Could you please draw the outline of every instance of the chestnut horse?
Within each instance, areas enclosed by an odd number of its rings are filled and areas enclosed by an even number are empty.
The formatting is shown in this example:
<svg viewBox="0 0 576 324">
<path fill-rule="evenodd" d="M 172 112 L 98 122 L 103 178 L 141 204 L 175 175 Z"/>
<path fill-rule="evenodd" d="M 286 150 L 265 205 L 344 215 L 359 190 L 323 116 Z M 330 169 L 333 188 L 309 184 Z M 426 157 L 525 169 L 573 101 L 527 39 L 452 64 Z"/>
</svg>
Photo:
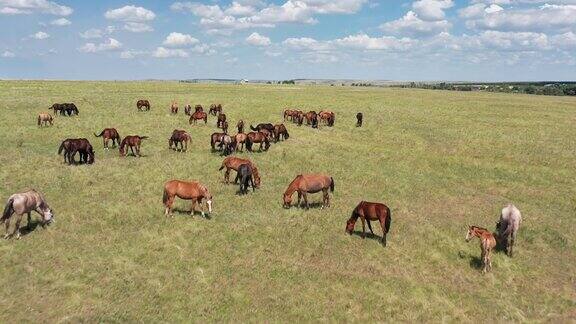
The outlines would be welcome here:
<svg viewBox="0 0 576 324">
<path fill-rule="evenodd" d="M 53 116 L 48 113 L 40 113 L 37 120 L 38 126 L 48 126 L 48 123 L 51 127 L 53 124 Z"/>
<path fill-rule="evenodd" d="M 283 118 L 284 116 L 284 121 L 289 120 L 294 121 L 294 118 L 298 115 L 299 111 L 294 109 L 287 109 L 284 111 Z"/>
<path fill-rule="evenodd" d="M 476 226 L 469 226 L 465 239 L 467 243 L 474 237 L 478 237 L 480 240 L 481 253 L 482 265 L 482 271 L 484 274 L 488 270 L 492 270 L 491 256 L 491 252 L 496 246 L 496 240 L 494 234 L 488 231 L 487 229 Z"/>
<path fill-rule="evenodd" d="M 199 104 L 195 105 L 195 112 L 203 112 L 204 110 L 203 111 L 203 106 Z"/>
<path fill-rule="evenodd" d="M 141 157 L 140 151 L 140 147 L 143 140 L 148 138 L 147 136 L 129 135 L 131 136 L 126 136 L 121 142 L 119 150 L 120 156 L 126 156 L 126 152 L 127 152 L 126 146 L 128 146 L 134 156 Z M 134 152 L 134 148 L 136 149 L 136 153 Z"/>
<path fill-rule="evenodd" d="M 274 134 L 275 142 L 278 142 L 281 138 L 284 140 L 288 139 L 289 138 L 289 134 L 284 124 L 278 124 L 274 126 Z"/>
<path fill-rule="evenodd" d="M 119 134 L 115 128 L 105 128 L 98 136 L 95 132 L 93 136 L 99 137 L 103 137 L 103 143 L 104 149 L 109 149 L 108 144 L 110 139 L 112 142 L 113 147 L 115 147 L 120 144 L 121 139 Z"/>
<path fill-rule="evenodd" d="M 222 105 L 220 104 L 211 104 L 210 108 L 209 109 L 209 113 L 215 116 L 217 116 L 217 114 L 222 112 Z"/>
<path fill-rule="evenodd" d="M 218 171 L 222 171 L 225 167 L 226 169 L 224 176 L 224 183 L 229 184 L 230 170 L 238 171 L 238 168 L 243 164 L 250 164 L 252 167 L 252 171 L 254 179 L 254 182 L 257 188 L 260 187 L 261 179 L 256 165 L 249 160 L 231 156 L 224 159 L 221 166 Z M 238 179 L 238 175 L 234 182 L 237 183 Z"/>
<path fill-rule="evenodd" d="M 175 197 L 178 197 L 185 200 L 192 200 L 191 212 L 191 216 L 193 216 L 195 211 L 195 205 L 202 205 L 202 200 L 206 198 L 206 205 L 209 213 L 212 213 L 212 196 L 205 186 L 198 182 L 189 182 L 178 180 L 172 180 L 165 183 L 164 187 L 163 200 L 165 207 L 165 216 L 168 216 L 172 214 L 172 208 Z M 205 208 L 201 208 L 201 213 L 204 218 L 205 215 Z"/>
<path fill-rule="evenodd" d="M 138 100 L 137 103 L 137 108 L 139 111 L 150 110 L 150 104 L 148 100 Z"/>
<path fill-rule="evenodd" d="M 360 218 L 362 222 L 362 233 L 361 237 L 364 239 L 366 234 L 365 227 L 365 222 L 367 221 L 370 232 L 374 235 L 370 221 L 379 221 L 383 231 L 382 241 L 383 246 L 386 246 L 386 236 L 390 229 L 391 221 L 391 213 L 389 208 L 385 204 L 371 202 L 361 201 L 352 212 L 351 216 L 348 220 L 346 226 L 346 232 L 351 235 L 354 229 L 355 224 L 358 218 Z"/>
<path fill-rule="evenodd" d="M 245 143 L 246 148 L 249 152 L 253 152 L 253 144 L 256 143 L 260 143 L 260 145 L 259 150 L 262 151 L 264 145 L 264 150 L 268 150 L 270 146 L 270 143 L 267 135 L 261 132 L 251 132 L 246 135 L 248 136 L 247 137 Z"/>
<path fill-rule="evenodd" d="M 356 127 L 361 127 L 363 122 L 363 114 L 360 112 L 359 111 L 356 115 L 357 120 Z"/>
<path fill-rule="evenodd" d="M 180 151 L 183 152 L 187 151 L 188 142 L 191 141 L 191 136 L 184 130 L 179 130 L 175 129 L 172 134 L 170 139 L 169 140 L 169 149 L 172 149 L 172 145 L 174 145 L 174 150 L 178 150 L 178 144 L 180 144 Z"/>
<path fill-rule="evenodd" d="M 332 177 L 321 174 L 306 174 L 302 175 L 299 175 L 290 183 L 283 196 L 283 203 L 284 208 L 290 208 L 292 201 L 292 196 L 294 192 L 298 192 L 298 202 L 297 206 L 300 206 L 301 197 L 303 198 L 306 209 L 309 208 L 307 197 L 307 193 L 316 193 L 322 191 L 323 193 L 323 201 L 322 208 L 330 206 L 328 190 L 332 192 L 334 191 L 334 181 Z"/>
<path fill-rule="evenodd" d="M 239 120 L 239 122 L 237 124 L 238 133 L 243 133 L 244 131 L 244 122 L 243 120 Z"/>
<path fill-rule="evenodd" d="M 197 120 L 204 120 L 205 124 L 207 123 L 207 115 L 205 112 L 201 111 L 197 111 L 192 114 L 189 120 L 189 124 L 193 124 L 192 123 L 196 124 Z"/>
<path fill-rule="evenodd" d="M 178 110 L 178 105 L 176 101 L 172 101 L 172 103 L 170 109 L 171 113 L 173 114 L 177 114 Z"/>
<path fill-rule="evenodd" d="M 335 120 L 335 116 L 334 112 L 330 111 L 320 111 L 322 112 L 318 113 L 318 117 L 320 121 L 324 122 L 324 124 L 330 127 L 332 127 L 334 124 Z"/>
<path fill-rule="evenodd" d="M 234 141 L 236 145 L 235 150 L 238 151 L 243 151 L 244 146 L 247 139 L 247 135 L 244 133 L 239 133 L 234 136 Z"/>
<path fill-rule="evenodd" d="M 309 112 L 305 114 L 305 116 L 307 124 L 312 126 L 312 128 L 317 128 L 318 126 L 318 116 L 316 112 L 314 111 L 309 111 Z"/>
<path fill-rule="evenodd" d="M 33 189 L 28 191 L 11 195 L 6 204 L 2 215 L 0 219 L 0 224 L 5 223 L 5 233 L 4 238 L 7 239 L 15 235 L 17 239 L 20 239 L 20 224 L 24 213 L 26 213 L 28 222 L 27 225 L 29 229 L 31 226 L 31 212 L 35 211 L 42 216 L 42 220 L 41 224 L 43 227 L 54 220 L 53 212 L 46 202 L 42 194 Z M 9 235 L 10 220 L 13 214 L 17 215 L 15 227 L 13 233 Z"/>
</svg>

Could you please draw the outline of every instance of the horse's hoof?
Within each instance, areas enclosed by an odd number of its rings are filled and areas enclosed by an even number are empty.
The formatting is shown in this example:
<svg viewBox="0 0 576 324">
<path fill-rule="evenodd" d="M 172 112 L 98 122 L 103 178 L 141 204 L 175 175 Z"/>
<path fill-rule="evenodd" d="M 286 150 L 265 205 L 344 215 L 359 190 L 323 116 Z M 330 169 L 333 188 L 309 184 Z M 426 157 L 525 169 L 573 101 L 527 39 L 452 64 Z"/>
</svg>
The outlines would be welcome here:
<svg viewBox="0 0 576 324">
<path fill-rule="evenodd" d="M 5 239 L 9 239 L 10 237 L 10 235 L 8 234 L 6 234 L 2 237 Z"/>
</svg>

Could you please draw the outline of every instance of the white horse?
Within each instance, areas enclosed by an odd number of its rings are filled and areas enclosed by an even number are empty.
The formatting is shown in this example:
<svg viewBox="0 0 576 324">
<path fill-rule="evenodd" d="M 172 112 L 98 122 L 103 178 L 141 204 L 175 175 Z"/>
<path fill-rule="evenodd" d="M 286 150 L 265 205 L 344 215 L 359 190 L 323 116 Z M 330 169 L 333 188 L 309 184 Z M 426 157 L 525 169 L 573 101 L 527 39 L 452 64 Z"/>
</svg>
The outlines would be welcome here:
<svg viewBox="0 0 576 324">
<path fill-rule="evenodd" d="M 508 254 L 511 258 L 513 255 L 513 247 L 517 232 L 519 228 L 522 221 L 522 217 L 520 212 L 517 207 L 512 204 L 508 204 L 507 206 L 502 209 L 500 219 L 496 224 L 496 228 L 498 232 L 499 240 L 504 243 Z"/>
<path fill-rule="evenodd" d="M 35 211 L 42 216 L 43 220 L 41 224 L 44 226 L 52 222 L 54 216 L 52 211 L 40 193 L 33 189 L 28 191 L 11 195 L 8 200 L 5 206 L 4 211 L 0 220 L 0 224 L 5 222 L 6 229 L 5 240 L 15 235 L 18 240 L 20 237 L 20 224 L 24 213 L 27 213 L 28 219 L 28 227 L 30 227 L 31 221 L 31 212 Z M 9 233 L 10 220 L 14 212 L 17 216 L 15 228 L 11 236 Z"/>
</svg>

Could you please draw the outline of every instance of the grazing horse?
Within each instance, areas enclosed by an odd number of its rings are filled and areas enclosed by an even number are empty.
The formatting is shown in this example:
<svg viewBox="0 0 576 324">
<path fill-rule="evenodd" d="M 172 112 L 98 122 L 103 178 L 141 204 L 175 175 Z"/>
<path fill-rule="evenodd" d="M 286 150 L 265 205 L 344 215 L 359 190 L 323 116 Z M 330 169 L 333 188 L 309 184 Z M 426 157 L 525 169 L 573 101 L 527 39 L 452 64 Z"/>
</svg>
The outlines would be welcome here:
<svg viewBox="0 0 576 324">
<path fill-rule="evenodd" d="M 250 124 L 250 129 L 253 131 L 260 131 L 264 129 L 268 130 L 272 135 L 274 132 L 274 125 L 270 123 L 260 123 L 262 124 L 258 124 L 255 128 L 251 125 Z"/>
<path fill-rule="evenodd" d="M 469 226 L 466 237 L 466 242 L 468 242 L 474 237 L 478 237 L 480 240 L 481 253 L 482 265 L 482 271 L 484 274 L 488 270 L 492 270 L 491 255 L 491 251 L 495 248 L 496 244 L 496 240 L 494 235 L 486 229 L 476 226 Z"/>
<path fill-rule="evenodd" d="M 309 112 L 305 114 L 307 125 L 311 125 L 313 129 L 318 127 L 318 114 L 314 111 L 309 111 Z"/>
<path fill-rule="evenodd" d="M 223 138 L 223 137 L 227 134 L 223 133 L 216 132 L 211 135 L 211 145 L 212 151 L 216 151 L 216 144 L 217 144 L 221 143 Z M 219 147 L 221 147 L 220 144 Z"/>
<path fill-rule="evenodd" d="M 178 105 L 176 101 L 172 101 L 172 103 L 170 109 L 171 113 L 173 114 L 177 114 L 178 110 Z"/>
<path fill-rule="evenodd" d="M 520 212 L 517 207 L 512 204 L 508 204 L 507 206 L 502 209 L 500 219 L 496 224 L 496 228 L 498 232 L 498 238 L 500 242 L 503 242 L 509 257 L 513 257 L 513 248 L 517 233 L 522 221 L 522 217 Z"/>
<path fill-rule="evenodd" d="M 203 112 L 204 110 L 203 111 L 203 106 L 199 104 L 195 105 L 195 112 Z"/>
<path fill-rule="evenodd" d="M 389 208 L 385 204 L 371 202 L 361 201 L 352 212 L 351 216 L 348 220 L 346 226 L 346 232 L 351 235 L 354 229 L 355 224 L 358 218 L 360 218 L 362 222 L 362 238 L 364 239 L 366 234 L 365 227 L 365 221 L 367 221 L 370 232 L 374 235 L 370 221 L 379 221 L 383 231 L 382 241 L 383 246 L 386 246 L 386 236 L 389 231 L 391 223 L 391 213 Z"/>
<path fill-rule="evenodd" d="M 190 116 L 191 114 L 191 109 L 192 109 L 191 105 L 187 104 L 188 105 L 185 105 L 184 109 L 185 115 L 186 115 Z"/>
<path fill-rule="evenodd" d="M 226 156 L 231 154 L 234 150 L 236 145 L 235 144 L 232 137 L 225 133 L 225 134 L 221 139 L 219 146 L 220 150 L 222 151 L 221 155 L 225 155 Z"/>
<path fill-rule="evenodd" d="M 334 112 L 330 111 L 322 111 L 318 113 L 318 117 L 320 121 L 324 122 L 325 125 L 329 126 L 333 126 L 334 119 L 335 115 Z"/>
<path fill-rule="evenodd" d="M 221 167 L 220 166 L 219 171 L 226 169 L 224 176 L 224 181 L 227 185 L 229 182 L 230 170 L 234 170 L 238 172 L 239 167 L 244 164 L 250 164 L 252 168 L 252 173 L 255 186 L 258 188 L 260 187 L 261 179 L 257 168 L 255 164 L 248 159 L 244 159 L 236 157 L 228 157 L 223 160 Z M 238 174 L 234 181 L 235 183 L 239 180 Z"/>
<path fill-rule="evenodd" d="M 243 120 L 239 120 L 239 122 L 237 124 L 238 133 L 243 133 L 244 131 L 244 122 Z"/>
<path fill-rule="evenodd" d="M 64 113 L 64 106 L 61 104 L 56 103 L 47 109 L 52 109 L 54 112 L 55 116 L 57 116 L 59 114 L 63 115 Z"/>
<path fill-rule="evenodd" d="M 221 124 L 221 130 L 222 128 L 223 132 L 227 134 L 228 130 L 228 123 L 229 122 L 225 121 Z"/>
<path fill-rule="evenodd" d="M 275 142 L 278 142 L 280 139 L 285 140 L 289 138 L 289 134 L 284 124 L 278 124 L 274 126 L 274 134 Z"/>
<path fill-rule="evenodd" d="M 197 120 L 204 120 L 205 124 L 207 123 L 207 115 L 205 112 L 201 111 L 197 111 L 192 114 L 189 120 L 189 124 L 193 124 L 192 123 L 196 124 Z"/>
<path fill-rule="evenodd" d="M 31 212 L 35 211 L 42 216 L 42 220 L 41 224 L 43 227 L 53 221 L 54 214 L 46 202 L 42 194 L 33 189 L 28 191 L 11 195 L 6 204 L 1 218 L 0 219 L 0 224 L 5 222 L 5 233 L 4 238 L 7 239 L 15 235 L 17 239 L 20 239 L 20 224 L 24 213 L 27 213 L 27 227 L 31 228 Z M 12 234 L 9 233 L 10 220 L 14 212 L 17 216 L 15 228 Z"/>
<path fill-rule="evenodd" d="M 240 194 L 247 194 L 248 192 L 249 185 L 251 185 L 254 192 L 256 187 L 254 183 L 253 176 L 253 171 L 252 167 L 250 163 L 245 163 L 247 164 L 242 164 L 238 169 L 237 173 L 237 177 L 240 181 L 240 186 L 239 190 Z"/>
<path fill-rule="evenodd" d="M 122 157 L 126 156 L 127 151 L 126 146 L 128 146 L 134 156 L 141 157 L 140 151 L 140 147 L 143 140 L 148 138 L 147 136 L 131 135 L 125 137 L 122 141 L 120 145 L 119 152 Z M 134 148 L 136 149 L 136 153 L 134 152 Z"/>
<path fill-rule="evenodd" d="M 108 144 L 109 140 L 112 140 L 112 144 L 114 148 L 115 146 L 120 144 L 121 139 L 119 134 L 115 128 L 106 128 L 98 135 L 94 132 L 94 136 L 99 137 L 103 137 L 103 143 L 104 149 L 109 149 Z"/>
<path fill-rule="evenodd" d="M 247 138 L 247 135 L 243 133 L 239 133 L 234 136 L 234 143 L 236 144 L 235 151 L 243 151 L 244 146 Z"/>
<path fill-rule="evenodd" d="M 226 121 L 226 115 L 222 113 L 219 113 L 217 119 L 217 125 L 215 125 L 219 128 L 221 128 L 221 124 Z"/>
<path fill-rule="evenodd" d="M 260 145 L 259 150 L 262 151 L 264 145 L 264 150 L 268 150 L 270 146 L 270 143 L 267 135 L 262 132 L 251 132 L 246 135 L 248 136 L 247 137 L 245 143 L 246 148 L 249 152 L 253 152 L 252 148 L 254 143 L 260 143 Z"/>
<path fill-rule="evenodd" d="M 298 126 L 302 126 L 305 116 L 306 115 L 302 112 L 300 110 L 293 120 Z"/>
<path fill-rule="evenodd" d="M 172 149 L 173 144 L 174 146 L 174 150 L 178 151 L 178 144 L 180 144 L 180 151 L 183 152 L 187 151 L 188 142 L 191 141 L 191 136 L 184 130 L 179 130 L 175 129 L 172 134 L 169 140 L 169 149 Z"/>
<path fill-rule="evenodd" d="M 294 118 L 298 115 L 299 111 L 294 109 L 287 109 L 284 111 L 283 118 L 284 116 L 284 121 L 289 120 L 294 121 Z"/>
<path fill-rule="evenodd" d="M 363 114 L 360 112 L 359 111 L 356 115 L 357 120 L 356 127 L 361 127 L 363 122 Z"/>
<path fill-rule="evenodd" d="M 139 111 L 150 110 L 150 104 L 148 100 L 138 100 L 137 103 L 137 108 Z"/>
<path fill-rule="evenodd" d="M 334 181 L 332 177 L 321 174 L 305 174 L 303 175 L 299 175 L 290 183 L 283 196 L 283 203 L 284 208 L 290 208 L 292 201 L 292 196 L 294 192 L 298 192 L 298 205 L 299 207 L 302 196 L 307 210 L 309 207 L 307 197 L 307 193 L 316 193 L 322 190 L 323 194 L 323 203 L 322 208 L 330 206 L 328 190 L 332 192 L 334 191 Z"/>
<path fill-rule="evenodd" d="M 201 209 L 201 213 L 204 218 L 205 214 L 205 208 L 202 208 L 202 200 L 206 198 L 206 205 L 209 213 L 212 213 L 212 196 L 205 186 L 198 182 L 189 182 L 178 180 L 172 180 L 165 183 L 164 187 L 163 200 L 165 207 L 165 215 L 168 216 L 172 214 L 172 208 L 175 197 L 178 197 L 185 200 L 192 200 L 191 212 L 191 216 L 193 216 L 195 209 L 195 205 L 200 205 Z"/>
<path fill-rule="evenodd" d="M 48 113 L 40 113 L 37 120 L 38 126 L 48 126 L 48 123 L 51 127 L 53 124 L 53 116 Z"/>
<path fill-rule="evenodd" d="M 80 163 L 90 164 L 94 163 L 94 156 L 95 156 L 93 148 L 89 141 L 85 138 L 81 138 L 77 139 L 67 139 L 62 142 L 57 153 L 60 154 L 64 151 L 64 162 L 70 164 L 76 164 L 75 157 L 76 153 L 80 153 Z"/>
<path fill-rule="evenodd" d="M 211 104 L 210 109 L 209 107 L 209 112 L 211 115 L 218 116 L 216 115 L 222 112 L 222 105 L 220 104 Z"/>
</svg>

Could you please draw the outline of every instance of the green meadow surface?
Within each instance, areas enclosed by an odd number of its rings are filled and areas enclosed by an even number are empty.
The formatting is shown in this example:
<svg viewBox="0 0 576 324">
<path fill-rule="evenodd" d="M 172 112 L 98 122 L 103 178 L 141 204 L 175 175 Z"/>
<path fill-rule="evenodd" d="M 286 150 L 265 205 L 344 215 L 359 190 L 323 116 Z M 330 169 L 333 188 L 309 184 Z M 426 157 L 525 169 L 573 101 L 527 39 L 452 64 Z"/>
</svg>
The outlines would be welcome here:
<svg viewBox="0 0 576 324">
<path fill-rule="evenodd" d="M 56 216 L 56 223 L 44 230 L 39 226 L 20 240 L 0 240 L 0 322 L 165 322 L 418 321 L 432 322 L 481 321 L 576 321 L 576 98 L 469 92 L 448 92 L 409 89 L 257 85 L 207 85 L 170 82 L 81 82 L 1 81 L 0 86 L 0 195 L 3 201 L 12 193 L 33 187 L 44 193 Z M 262 188 L 243 197 L 236 195 L 237 185 L 223 185 L 223 172 L 218 171 L 223 158 L 210 151 L 209 135 L 217 130 L 215 117 L 209 117 L 208 125 L 190 126 L 182 108 L 185 103 L 209 105 L 214 102 L 222 103 L 232 131 L 237 121 L 280 123 L 284 107 L 336 111 L 336 127 L 315 129 L 287 124 L 290 140 L 272 145 L 268 152 L 238 153 L 255 161 L 262 175 Z M 500 252 L 493 254 L 493 272 L 483 275 L 479 268 L 479 241 L 464 242 L 467 224 L 493 229 L 501 208 L 511 201 L 524 213 L 513 259 Z M 282 193 L 296 175 L 311 172 L 330 173 L 336 184 L 330 209 L 282 209 Z M 210 219 L 187 214 L 191 203 L 177 199 L 174 218 L 163 217 L 162 186 L 169 179 L 200 180 L 214 195 L 214 211 Z M 380 225 L 373 223 L 377 239 L 344 234 L 345 221 L 360 200 L 385 202 L 392 210 L 392 224 L 386 249 L 379 245 Z M 151 136 L 142 146 L 143 157 L 120 158 L 117 150 L 104 151 L 101 139 L 92 135 L 106 127 L 116 127 L 122 136 L 137 134 Z M 70 137 L 88 137 L 96 149 L 95 165 L 67 166 L 56 152 L 61 141 Z M 79 117 L 55 117 L 54 127 L 38 128 L 35 117 L 56 102 L 75 102 L 81 111 Z M 168 151 L 168 138 L 175 128 L 189 130 L 193 139 L 187 153 Z M 134 103 L 139 99 L 150 99 L 151 112 L 138 112 Z M 178 115 L 169 115 L 169 105 L 174 98 L 181 106 Z M 364 112 L 364 128 L 355 128 L 356 112 Z M 310 196 L 312 203 L 321 201 L 320 193 Z"/>
</svg>

